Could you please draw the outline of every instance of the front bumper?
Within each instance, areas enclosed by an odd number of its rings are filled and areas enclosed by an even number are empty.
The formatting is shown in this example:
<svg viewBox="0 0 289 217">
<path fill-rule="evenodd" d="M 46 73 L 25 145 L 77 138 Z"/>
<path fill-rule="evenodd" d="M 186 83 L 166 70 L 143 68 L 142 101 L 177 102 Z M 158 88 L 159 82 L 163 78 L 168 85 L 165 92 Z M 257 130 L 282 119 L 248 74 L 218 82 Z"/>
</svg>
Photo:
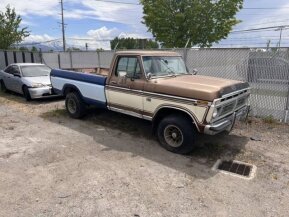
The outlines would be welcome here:
<svg viewBox="0 0 289 217">
<path fill-rule="evenodd" d="M 216 122 L 205 126 L 204 133 L 210 135 L 215 135 L 222 132 L 227 131 L 231 131 L 234 126 L 236 120 L 240 120 L 246 117 L 250 109 L 250 106 L 245 106 L 232 114 Z"/>
<path fill-rule="evenodd" d="M 54 94 L 54 92 L 52 88 L 52 87 L 47 86 L 47 87 L 31 88 L 29 88 L 29 92 L 32 99 L 44 98 L 56 96 L 56 94 Z"/>
</svg>

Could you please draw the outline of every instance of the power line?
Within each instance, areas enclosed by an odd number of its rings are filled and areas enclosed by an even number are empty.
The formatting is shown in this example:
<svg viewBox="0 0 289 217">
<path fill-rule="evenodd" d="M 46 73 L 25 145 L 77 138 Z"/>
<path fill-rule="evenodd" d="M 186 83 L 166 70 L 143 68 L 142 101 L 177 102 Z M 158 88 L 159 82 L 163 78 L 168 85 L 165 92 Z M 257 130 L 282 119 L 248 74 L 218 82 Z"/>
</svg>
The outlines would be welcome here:
<svg viewBox="0 0 289 217">
<path fill-rule="evenodd" d="M 240 9 L 243 10 L 277 10 L 281 8 L 280 6 L 280 8 L 276 7 L 244 7 Z M 132 5 L 143 5 L 140 3 L 134 3 L 128 2 L 124 2 L 109 0 L 94 0 L 97 1 L 111 3 L 121 4 Z M 284 8 L 288 8 L 289 10 L 289 7 L 282 7 L 282 9 Z"/>
<path fill-rule="evenodd" d="M 260 28 L 256 28 L 241 30 L 232 31 L 231 33 L 234 33 L 247 32 L 259 31 L 266 30 L 271 30 L 272 32 L 272 29 L 276 29 L 284 27 L 289 27 L 289 25 L 284 25 L 280 26 L 273 26 Z"/>
<path fill-rule="evenodd" d="M 101 2 L 114 3 L 118 4 L 133 5 L 142 5 L 140 3 L 136 3 L 124 2 L 115 1 L 109 0 L 94 0 L 97 1 Z"/>
</svg>

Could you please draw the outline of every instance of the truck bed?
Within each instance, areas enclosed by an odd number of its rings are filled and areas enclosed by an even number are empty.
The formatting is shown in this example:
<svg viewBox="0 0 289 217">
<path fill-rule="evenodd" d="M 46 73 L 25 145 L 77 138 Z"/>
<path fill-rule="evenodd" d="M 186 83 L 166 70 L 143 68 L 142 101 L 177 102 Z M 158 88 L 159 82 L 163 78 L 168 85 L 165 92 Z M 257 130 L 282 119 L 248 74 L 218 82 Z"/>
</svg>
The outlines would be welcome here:
<svg viewBox="0 0 289 217">
<path fill-rule="evenodd" d="M 106 102 L 105 89 L 106 81 L 107 77 L 102 75 L 89 74 L 57 69 L 52 69 L 50 76 L 53 90 L 59 94 L 64 95 L 68 88 L 72 88 L 81 94 L 82 98 L 86 103 L 95 105 L 99 105 L 102 107 L 106 107 Z"/>
</svg>

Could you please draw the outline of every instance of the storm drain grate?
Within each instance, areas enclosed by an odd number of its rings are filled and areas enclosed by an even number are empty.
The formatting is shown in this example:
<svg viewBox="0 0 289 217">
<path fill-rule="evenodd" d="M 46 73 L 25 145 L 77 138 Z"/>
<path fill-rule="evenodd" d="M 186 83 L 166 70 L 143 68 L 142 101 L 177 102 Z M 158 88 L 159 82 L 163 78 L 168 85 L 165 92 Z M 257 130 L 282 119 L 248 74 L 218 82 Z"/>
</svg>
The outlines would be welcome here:
<svg viewBox="0 0 289 217">
<path fill-rule="evenodd" d="M 214 164 L 213 170 L 217 170 L 222 172 L 227 173 L 238 176 L 243 178 L 250 179 L 254 178 L 256 171 L 256 166 L 249 164 L 237 161 L 226 161 L 218 160 L 215 165 Z"/>
</svg>

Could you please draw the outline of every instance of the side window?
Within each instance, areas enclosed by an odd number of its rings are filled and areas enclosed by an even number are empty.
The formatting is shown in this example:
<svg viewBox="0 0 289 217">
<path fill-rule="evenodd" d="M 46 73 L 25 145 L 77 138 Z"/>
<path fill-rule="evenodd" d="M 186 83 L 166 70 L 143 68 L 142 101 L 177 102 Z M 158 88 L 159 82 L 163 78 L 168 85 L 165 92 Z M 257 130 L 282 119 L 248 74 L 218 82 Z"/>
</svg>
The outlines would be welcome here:
<svg viewBox="0 0 289 217">
<path fill-rule="evenodd" d="M 118 77 L 126 77 L 124 76 L 131 78 L 138 78 L 141 76 L 141 72 L 139 63 L 137 58 L 135 57 L 121 57 L 118 62 L 117 68 L 115 74 Z"/>
<path fill-rule="evenodd" d="M 17 66 L 12 66 L 12 74 L 20 74 L 19 67 Z"/>
<path fill-rule="evenodd" d="M 6 73 L 12 74 L 12 66 L 10 66 L 8 67 L 4 70 Z"/>
</svg>

